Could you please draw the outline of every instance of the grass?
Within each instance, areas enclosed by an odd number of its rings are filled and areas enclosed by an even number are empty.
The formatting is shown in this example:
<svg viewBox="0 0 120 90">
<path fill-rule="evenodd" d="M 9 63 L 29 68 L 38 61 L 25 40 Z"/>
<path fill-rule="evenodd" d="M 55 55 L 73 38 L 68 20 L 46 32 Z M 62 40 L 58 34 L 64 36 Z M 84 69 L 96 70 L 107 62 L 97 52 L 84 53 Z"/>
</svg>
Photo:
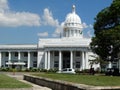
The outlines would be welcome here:
<svg viewBox="0 0 120 90">
<path fill-rule="evenodd" d="M 0 74 L 0 88 L 28 88 L 33 87 L 31 85 L 21 82 L 15 79 L 3 74 Z"/>
<path fill-rule="evenodd" d="M 120 77 L 117 77 L 113 76 L 115 77 L 111 76 L 100 76 L 86 75 L 79 75 L 65 74 L 60 74 L 46 73 L 42 73 L 38 74 L 33 74 L 33 75 L 42 77 L 54 79 L 59 80 L 67 81 L 75 83 L 83 84 L 97 86 L 120 86 Z"/>
</svg>

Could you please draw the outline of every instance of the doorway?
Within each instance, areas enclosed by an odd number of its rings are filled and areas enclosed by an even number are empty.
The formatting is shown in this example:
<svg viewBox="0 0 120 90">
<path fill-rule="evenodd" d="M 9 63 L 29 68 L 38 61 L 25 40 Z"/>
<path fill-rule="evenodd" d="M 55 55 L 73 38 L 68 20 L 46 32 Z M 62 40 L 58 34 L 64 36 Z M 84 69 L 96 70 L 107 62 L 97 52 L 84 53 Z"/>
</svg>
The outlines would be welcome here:
<svg viewBox="0 0 120 90">
<path fill-rule="evenodd" d="M 64 51 L 63 53 L 62 51 L 63 59 L 63 69 L 66 68 L 70 68 L 70 52 L 68 51 Z"/>
</svg>

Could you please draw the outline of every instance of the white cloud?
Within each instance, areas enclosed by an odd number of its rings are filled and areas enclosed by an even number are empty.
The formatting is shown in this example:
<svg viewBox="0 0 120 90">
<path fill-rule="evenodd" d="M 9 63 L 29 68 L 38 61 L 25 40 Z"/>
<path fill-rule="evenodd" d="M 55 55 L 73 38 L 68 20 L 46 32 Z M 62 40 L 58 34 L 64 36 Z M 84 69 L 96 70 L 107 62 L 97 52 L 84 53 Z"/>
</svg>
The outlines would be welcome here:
<svg viewBox="0 0 120 90">
<path fill-rule="evenodd" d="M 62 21 L 61 25 L 58 26 L 52 35 L 54 37 L 58 37 L 62 36 L 63 32 L 64 21 L 63 23 Z"/>
<path fill-rule="evenodd" d="M 16 12 L 9 10 L 8 1 L 6 0 L 0 0 L 0 26 L 8 27 L 12 27 L 25 26 L 40 26 L 40 19 L 39 15 L 33 13 L 27 12 Z"/>
<path fill-rule="evenodd" d="M 87 25 L 86 23 L 81 24 L 83 25 L 83 31 L 85 32 L 84 35 L 86 37 L 92 37 L 93 35 L 93 25 L 91 24 Z"/>
<path fill-rule="evenodd" d="M 92 37 L 93 35 L 92 36 L 92 31 L 90 29 L 87 33 L 87 37 Z"/>
<path fill-rule="evenodd" d="M 50 9 L 46 8 L 45 7 L 44 12 L 43 19 L 44 25 L 49 25 L 55 27 L 59 26 L 59 24 L 58 20 L 53 18 L 52 12 L 48 10 Z"/>
<path fill-rule="evenodd" d="M 50 26 L 55 27 L 55 31 L 53 32 L 52 37 L 59 37 L 61 33 L 62 29 L 62 26 L 60 25 L 58 20 L 54 18 L 51 11 L 47 8 L 44 9 L 43 19 L 42 17 L 43 21 L 43 25 L 47 25 Z"/>
<path fill-rule="evenodd" d="M 7 0 L 0 0 L 0 12 L 4 12 L 5 10 L 9 10 L 8 4 Z"/>
<path fill-rule="evenodd" d="M 48 32 L 44 32 L 42 33 L 38 33 L 38 36 L 43 37 L 47 37 L 48 36 Z"/>
<path fill-rule="evenodd" d="M 86 22 L 82 23 L 83 28 L 87 28 L 89 26 L 85 23 Z"/>
<path fill-rule="evenodd" d="M 58 26 L 52 35 L 53 37 L 57 37 L 60 36 L 61 32 L 61 27 L 59 25 L 59 28 Z"/>
<path fill-rule="evenodd" d="M 89 24 L 88 26 L 85 22 L 83 23 L 82 24 L 83 28 L 93 28 L 93 25 Z"/>
<path fill-rule="evenodd" d="M 88 26 L 91 28 L 93 28 L 93 25 L 91 24 Z"/>
</svg>

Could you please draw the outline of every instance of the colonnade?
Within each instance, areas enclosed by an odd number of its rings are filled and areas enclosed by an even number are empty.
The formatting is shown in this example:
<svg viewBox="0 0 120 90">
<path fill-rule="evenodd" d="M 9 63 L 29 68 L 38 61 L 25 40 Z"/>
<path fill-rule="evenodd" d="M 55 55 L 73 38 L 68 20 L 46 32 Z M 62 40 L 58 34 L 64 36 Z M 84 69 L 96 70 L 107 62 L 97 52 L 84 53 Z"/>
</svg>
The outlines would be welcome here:
<svg viewBox="0 0 120 90">
<path fill-rule="evenodd" d="M 82 56 L 80 57 L 82 57 L 81 62 L 82 63 L 80 67 L 80 70 L 88 69 L 89 68 L 88 63 L 88 52 L 83 51 L 79 51 L 82 52 Z M 44 66 L 45 64 L 45 69 L 49 70 L 51 65 L 50 62 L 51 62 L 50 58 L 51 60 L 51 51 L 49 50 L 47 51 L 45 51 L 45 62 Z M 62 69 L 62 60 L 63 60 L 62 56 L 62 52 L 65 52 L 61 50 L 57 51 L 59 52 L 59 63 L 58 68 L 60 72 Z M 70 68 L 72 69 L 74 68 L 73 64 L 74 60 L 73 56 L 74 58 L 74 51 L 72 50 L 70 50 Z M 54 52 L 54 51 L 53 50 L 53 52 Z M 53 56 L 53 58 L 54 58 L 54 57 Z"/>
<path fill-rule="evenodd" d="M 72 37 L 70 36 L 75 37 L 80 37 L 82 34 L 83 33 L 79 30 L 66 30 L 65 33 L 66 38 L 67 37 Z"/>
<path fill-rule="evenodd" d="M 31 58 L 29 50 L 27 53 L 28 53 L 27 58 L 27 67 L 29 70 L 30 66 L 30 60 Z M 11 64 L 12 57 L 12 53 L 14 52 L 9 51 L 8 54 L 8 67 L 10 62 Z M 20 51 L 16 52 L 18 53 L 18 62 L 21 62 L 21 52 Z M 0 52 L 0 68 L 2 65 L 2 52 Z"/>
</svg>

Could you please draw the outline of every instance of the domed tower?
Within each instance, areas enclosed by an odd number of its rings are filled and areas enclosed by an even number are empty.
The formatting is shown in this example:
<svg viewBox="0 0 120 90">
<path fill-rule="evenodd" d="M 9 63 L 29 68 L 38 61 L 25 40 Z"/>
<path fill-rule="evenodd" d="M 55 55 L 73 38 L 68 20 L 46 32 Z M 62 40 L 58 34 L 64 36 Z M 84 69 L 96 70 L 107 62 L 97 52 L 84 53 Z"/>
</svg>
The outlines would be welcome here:
<svg viewBox="0 0 120 90">
<path fill-rule="evenodd" d="M 72 8 L 72 13 L 69 13 L 66 17 L 64 24 L 64 30 L 63 28 L 64 32 L 63 30 L 63 36 L 66 37 L 72 37 L 76 38 L 74 37 L 82 38 L 83 37 L 82 30 L 83 29 L 80 17 L 76 14 L 75 9 L 75 5 L 73 5 Z"/>
</svg>

